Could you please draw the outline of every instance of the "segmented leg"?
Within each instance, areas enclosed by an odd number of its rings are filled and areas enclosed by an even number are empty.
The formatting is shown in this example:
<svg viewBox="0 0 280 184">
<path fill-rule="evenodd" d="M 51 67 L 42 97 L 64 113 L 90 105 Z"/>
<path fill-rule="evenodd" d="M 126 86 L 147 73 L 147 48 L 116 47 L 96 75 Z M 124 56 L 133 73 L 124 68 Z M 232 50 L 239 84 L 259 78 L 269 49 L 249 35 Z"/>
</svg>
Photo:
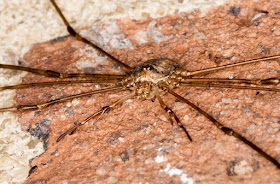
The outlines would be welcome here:
<svg viewBox="0 0 280 184">
<path fill-rule="evenodd" d="M 20 105 L 16 107 L 2 108 L 0 108 L 0 112 L 11 111 L 21 111 L 34 110 L 38 110 L 49 106 L 55 104 L 59 103 L 76 98 L 88 96 L 90 96 L 94 94 L 97 94 L 107 92 L 115 91 L 126 90 L 122 87 L 118 86 L 114 86 L 114 87 L 103 88 L 103 89 L 93 91 L 84 93 L 81 93 L 64 97 L 55 99 L 44 103 L 32 105 Z"/>
<path fill-rule="evenodd" d="M 97 111 L 93 114 L 88 117 L 81 122 L 75 123 L 75 125 L 67 130 L 62 134 L 61 134 L 57 140 L 57 142 L 58 142 L 63 139 L 66 135 L 72 134 L 77 128 L 83 125 L 89 121 L 90 120 L 98 116 L 100 117 L 93 123 L 96 123 L 101 117 L 104 113 L 109 111 L 111 109 L 121 104 L 130 98 L 131 98 L 135 95 L 132 93 L 129 94 L 124 96 L 113 103 L 111 105 L 102 107 L 101 109 Z"/>
<path fill-rule="evenodd" d="M 63 21 L 65 25 L 67 28 L 68 33 L 72 36 L 77 38 L 78 40 L 83 42 L 94 48 L 111 59 L 118 64 L 124 67 L 129 70 L 132 69 L 130 66 L 120 61 L 116 58 L 110 54 L 106 52 L 101 48 L 88 40 L 87 39 L 83 37 L 74 30 L 69 23 L 63 14 L 58 6 L 54 0 L 50 0 L 53 5 L 55 8 L 57 12 Z"/>
<path fill-rule="evenodd" d="M 208 83 L 204 84 L 200 83 L 196 84 L 197 83 L 181 83 L 179 84 L 183 87 L 209 87 L 222 88 L 239 89 L 245 89 L 254 90 L 267 91 L 276 92 L 280 92 L 280 89 L 278 88 L 261 87 L 245 86 L 236 85 L 226 84 L 214 84 Z"/>
<path fill-rule="evenodd" d="M 251 142 L 241 135 L 230 128 L 226 127 L 221 123 L 215 119 L 206 112 L 201 109 L 197 106 L 188 100 L 174 92 L 173 90 L 169 89 L 168 88 L 168 92 L 177 98 L 181 101 L 187 104 L 200 113 L 212 122 L 215 126 L 226 134 L 234 137 L 246 144 L 256 151 L 261 155 L 271 162 L 279 169 L 280 169 L 280 163 L 275 159 L 269 155 L 257 146 Z"/>
<path fill-rule="evenodd" d="M 228 83 L 241 84 L 245 84 L 262 85 L 275 85 L 280 84 L 280 78 L 275 78 L 261 79 L 257 80 L 241 79 L 230 79 L 212 78 L 187 78 L 185 79 L 181 79 L 180 82 L 185 83 Z"/>
<path fill-rule="evenodd" d="M 177 116 L 163 101 L 161 97 L 157 94 L 156 97 L 158 100 L 161 106 L 166 112 L 168 116 L 169 120 L 173 126 L 172 116 L 174 118 L 178 126 L 183 129 L 183 130 L 187 136 L 190 141 L 192 141 L 192 139 L 188 132 L 182 124 Z"/>
<path fill-rule="evenodd" d="M 11 69 L 15 70 L 24 71 L 38 75 L 41 75 L 46 77 L 50 77 L 63 79 L 70 78 L 94 78 L 99 79 L 97 78 L 114 79 L 121 79 L 126 75 L 121 75 L 103 74 L 97 74 L 79 73 L 62 73 L 51 70 L 37 69 L 29 67 L 19 66 L 14 65 L 0 64 L 0 68 Z"/>
<path fill-rule="evenodd" d="M 250 64 L 262 61 L 266 61 L 275 60 L 280 58 L 280 55 L 275 55 L 277 56 L 271 56 L 263 58 L 251 59 L 253 60 L 247 60 L 242 62 L 231 64 L 215 67 L 203 69 L 195 71 L 188 71 L 184 69 L 178 68 L 180 69 L 176 69 L 175 75 L 179 75 L 178 74 L 185 77 L 193 76 L 203 74 L 214 71 L 216 71 L 233 67 L 240 66 L 248 64 Z"/>
<path fill-rule="evenodd" d="M 44 82 L 35 83 L 21 84 L 9 86 L 6 86 L 0 87 L 0 91 L 6 90 L 9 89 L 18 89 L 34 87 L 43 87 L 57 85 L 78 84 L 85 83 L 101 84 L 108 83 L 117 83 L 121 80 L 115 79 L 101 79 L 95 80 L 97 79 L 94 79 L 90 80 L 78 80 L 66 81 L 62 81 Z"/>
</svg>

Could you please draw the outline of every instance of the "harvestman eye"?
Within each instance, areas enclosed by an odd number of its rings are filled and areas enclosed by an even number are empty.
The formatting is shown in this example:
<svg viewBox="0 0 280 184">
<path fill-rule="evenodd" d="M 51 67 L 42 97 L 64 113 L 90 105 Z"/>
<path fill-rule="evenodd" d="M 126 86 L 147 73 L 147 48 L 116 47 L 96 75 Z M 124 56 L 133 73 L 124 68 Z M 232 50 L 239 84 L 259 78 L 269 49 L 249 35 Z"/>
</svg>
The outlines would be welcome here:
<svg viewBox="0 0 280 184">
<path fill-rule="evenodd" d="M 178 126 L 185 135 L 187 139 L 191 142 L 193 141 L 192 134 L 188 129 L 190 127 L 185 127 L 183 122 L 170 107 L 168 107 L 164 101 L 165 95 L 170 94 L 177 98 L 180 102 L 185 103 L 209 120 L 210 122 L 227 135 L 234 137 L 254 150 L 270 162 L 280 169 L 280 164 L 278 160 L 260 148 L 241 134 L 230 128 L 223 125 L 223 123 L 217 120 L 195 104 L 174 91 L 175 88 L 198 87 L 229 88 L 234 89 L 241 89 L 263 91 L 268 91 L 272 93 L 280 92 L 280 88 L 276 88 L 280 85 L 280 77 L 260 79 L 234 79 L 212 78 L 203 78 L 202 76 L 208 73 L 226 69 L 250 64 L 262 61 L 268 62 L 280 59 L 280 55 L 276 55 L 239 62 L 231 64 L 194 71 L 190 71 L 180 66 L 178 62 L 168 58 L 161 58 L 148 60 L 141 64 L 134 67 L 127 65 L 88 40 L 75 31 L 70 25 L 55 2 L 54 0 L 50 0 L 63 21 L 70 35 L 74 37 L 78 40 L 87 44 L 107 56 L 113 62 L 117 63 L 126 71 L 126 75 L 101 74 L 79 73 L 63 73 L 50 70 L 46 70 L 28 67 L 2 64 L 0 64 L 0 68 L 15 70 L 26 71 L 34 74 L 52 78 L 60 79 L 60 81 L 50 82 L 31 83 L 0 87 L 0 90 L 27 88 L 35 86 L 50 86 L 60 84 L 86 83 L 109 84 L 112 86 L 88 92 L 81 93 L 64 97 L 34 105 L 22 105 L 6 108 L 1 108 L 0 112 L 9 111 L 23 111 L 38 110 L 59 103 L 82 97 L 89 97 L 96 94 L 111 92 L 124 91 L 124 95 L 119 97 L 116 101 L 101 108 L 83 120 L 75 123 L 72 127 L 64 131 L 57 139 L 58 144 L 72 134 L 80 127 L 90 121 L 96 122 L 102 118 L 106 118 L 106 114 L 112 109 L 120 108 L 121 104 L 129 99 L 138 99 L 143 100 L 158 101 L 163 111 L 166 115 L 170 123 L 174 126 Z"/>
</svg>

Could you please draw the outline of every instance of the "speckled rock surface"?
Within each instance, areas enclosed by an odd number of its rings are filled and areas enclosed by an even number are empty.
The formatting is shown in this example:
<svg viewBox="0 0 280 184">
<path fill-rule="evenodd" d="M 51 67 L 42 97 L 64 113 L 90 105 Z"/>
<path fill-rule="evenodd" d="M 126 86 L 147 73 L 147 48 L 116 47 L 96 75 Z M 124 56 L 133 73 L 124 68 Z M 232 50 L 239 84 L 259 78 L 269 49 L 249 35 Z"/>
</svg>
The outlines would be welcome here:
<svg viewBox="0 0 280 184">
<path fill-rule="evenodd" d="M 93 126 L 93 121 L 80 128 L 72 135 L 57 143 L 58 136 L 75 122 L 83 120 L 95 111 L 119 98 L 124 92 L 95 95 L 95 97 L 78 99 L 49 107 L 40 111 L 18 113 L 23 129 L 31 131 L 44 139 L 46 152 L 32 161 L 33 170 L 25 183 L 152 183 L 280 183 L 280 171 L 256 152 L 234 138 L 225 135 L 201 115 L 173 97 L 168 95 L 163 100 L 173 109 L 189 132 L 194 141 L 190 143 L 182 131 L 170 125 L 163 110 L 159 106 L 158 102 L 129 100 L 120 107 L 111 111 Z M 163 18 L 133 21 L 124 19 L 96 24 L 87 32 L 82 30 L 83 35 L 96 35 L 91 39 L 98 40 L 99 44 L 106 44 L 106 50 L 130 66 L 134 66 L 152 58 L 167 57 L 178 61 L 181 66 L 191 71 L 279 53 L 280 15 L 280 4 L 276 1 L 268 2 L 261 0 L 254 2 L 238 2 L 219 7 L 203 16 L 199 13 L 172 15 Z M 279 93 L 261 91 L 257 96 L 256 91 L 246 90 L 199 88 L 188 88 L 181 87 L 175 91 L 193 102 L 217 119 L 246 137 L 270 154 L 279 160 L 280 150 L 280 124 L 280 104 Z M 67 72 L 123 73 L 120 67 L 105 59 L 90 48 L 70 37 L 65 37 L 40 44 L 36 44 L 24 58 L 29 66 Z M 17 91 L 17 104 L 32 104 L 102 87 L 106 85 L 88 85 L 58 86 L 20 90 Z M 255 79 L 279 76 L 280 70 L 279 61 L 271 61 L 230 69 L 207 75 L 206 77 L 229 77 Z M 28 75 L 22 82 L 49 81 L 38 76 Z"/>
<path fill-rule="evenodd" d="M 22 57 L 31 47 L 33 43 L 43 42 L 59 36 L 67 34 L 65 27 L 51 5 L 50 0 L 0 0 L 0 58 L 1 64 L 14 64 L 18 65 Z M 59 5 L 73 26 L 79 30 L 87 25 L 93 25 L 94 23 L 114 18 L 120 18 L 124 17 L 132 19 L 143 19 L 151 17 L 155 18 L 162 17 L 175 12 L 190 12 L 198 9 L 203 12 L 212 7 L 220 5 L 231 0 L 190 0 L 178 1 L 160 0 L 148 1 L 150 0 L 134 1 L 120 0 L 116 1 L 108 0 L 85 0 L 77 2 L 76 0 L 62 0 L 55 0 Z M 43 141 L 22 130 L 17 117 L 12 113 L 0 113 L 0 158 L 1 162 L 0 167 L 0 183 L 22 183 L 28 175 L 29 169 L 29 160 L 43 153 L 44 152 Z M 12 85 L 20 83 L 22 78 L 27 73 L 12 70 L 0 69 L 0 86 Z M 0 92 L 0 107 L 6 107 L 14 105 L 15 90 L 6 90 Z M 40 127 L 38 127 L 32 131 L 32 135 L 37 135 Z"/>
</svg>

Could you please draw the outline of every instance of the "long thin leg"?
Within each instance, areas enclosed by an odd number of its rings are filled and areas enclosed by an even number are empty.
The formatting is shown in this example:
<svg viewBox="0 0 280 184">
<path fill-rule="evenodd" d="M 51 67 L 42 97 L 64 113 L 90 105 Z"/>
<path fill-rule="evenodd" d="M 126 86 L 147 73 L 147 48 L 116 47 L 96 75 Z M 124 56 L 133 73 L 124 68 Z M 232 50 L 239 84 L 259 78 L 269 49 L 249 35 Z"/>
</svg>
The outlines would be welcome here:
<svg viewBox="0 0 280 184">
<path fill-rule="evenodd" d="M 65 25 L 67 28 L 68 33 L 72 36 L 77 38 L 78 40 L 83 42 L 89 45 L 97 50 L 111 59 L 115 62 L 129 70 L 132 69 L 130 66 L 120 61 L 110 54 L 104 51 L 103 49 L 96 45 L 91 42 L 85 38 L 83 37 L 74 30 L 69 23 L 63 14 L 58 6 L 54 0 L 51 0 L 51 2 L 55 8 L 57 12 L 63 21 Z"/>
<path fill-rule="evenodd" d="M 38 110 L 49 106 L 54 104 L 59 103 L 76 98 L 88 96 L 92 96 L 90 95 L 101 93 L 115 91 L 126 90 L 122 87 L 118 86 L 113 86 L 115 87 L 104 88 L 99 90 L 95 90 L 90 92 L 82 93 L 77 94 L 64 97 L 55 99 L 44 103 L 32 105 L 21 105 L 14 107 L 4 108 L 0 108 L 0 112 L 11 111 L 19 111 L 34 110 Z"/>
<path fill-rule="evenodd" d="M 186 77 L 188 76 L 192 76 L 207 73 L 213 71 L 221 70 L 224 69 L 233 67 L 240 66 L 244 65 L 258 62 L 262 61 L 266 61 L 278 59 L 280 58 L 280 55 L 274 55 L 276 56 L 271 56 L 267 57 L 254 59 L 241 62 L 232 64 L 225 65 L 216 67 L 208 68 L 200 70 L 194 71 L 189 71 L 182 69 L 176 69 L 176 74 L 179 74 Z"/>
<path fill-rule="evenodd" d="M 79 122 L 75 123 L 75 125 L 67 130 L 62 134 L 61 134 L 57 140 L 57 142 L 58 142 L 62 139 L 67 135 L 72 134 L 77 128 L 86 123 L 90 120 L 98 116 L 100 117 L 93 123 L 95 123 L 100 119 L 103 114 L 107 112 L 111 109 L 121 104 L 130 98 L 134 96 L 135 95 L 131 93 L 129 94 L 124 96 L 113 103 L 111 105 L 102 107 L 101 109 L 97 111 L 93 114 L 88 117 L 81 122 Z"/>
<path fill-rule="evenodd" d="M 163 101 L 161 97 L 157 94 L 156 97 L 158 100 L 161 106 L 166 112 L 168 116 L 169 120 L 173 126 L 172 116 L 174 118 L 177 123 L 178 126 L 183 129 L 183 130 L 187 136 L 190 141 L 192 141 L 192 139 L 188 132 L 182 124 L 177 116 Z"/>
<path fill-rule="evenodd" d="M 42 87 L 46 86 L 61 85 L 73 84 L 82 83 L 93 83 L 97 84 L 112 83 L 117 83 L 121 80 L 115 79 L 101 79 L 95 80 L 97 79 L 92 79 L 90 80 L 79 80 L 63 81 L 59 81 L 45 82 L 33 83 L 21 84 L 9 86 L 6 86 L 0 87 L 0 91 L 6 90 L 9 89 L 18 89 L 34 87 Z"/>
<path fill-rule="evenodd" d="M 200 83 L 181 83 L 179 84 L 183 87 L 210 87 L 223 88 L 240 89 L 257 90 L 263 91 L 280 92 L 280 88 L 276 88 L 262 87 L 246 86 L 237 85 L 225 84 L 214 84 L 208 83 L 204 84 Z"/>
<path fill-rule="evenodd" d="M 280 169 L 280 163 L 275 159 L 269 155 L 261 149 L 251 142 L 241 135 L 230 128 L 226 127 L 221 123 L 215 119 L 206 112 L 201 109 L 197 106 L 188 100 L 174 92 L 173 90 L 169 89 L 168 88 L 168 92 L 179 99 L 181 101 L 187 104 L 200 113 L 212 122 L 215 126 L 226 134 L 232 136 L 236 137 L 236 138 L 249 146 L 256 151 L 261 155 L 271 162 L 279 169 Z"/>
<path fill-rule="evenodd" d="M 37 69 L 29 67 L 20 66 L 14 65 L 0 64 L 0 68 L 10 69 L 15 70 L 24 71 L 38 75 L 41 75 L 46 77 L 50 77 L 63 79 L 68 78 L 99 78 L 116 79 L 121 79 L 126 75 L 122 75 L 104 74 L 97 74 L 79 73 L 62 73 L 51 70 Z"/>
<path fill-rule="evenodd" d="M 220 83 L 227 83 L 244 84 L 263 85 L 275 85 L 280 84 L 280 78 L 276 78 L 260 79 L 256 80 L 242 79 L 230 79 L 212 78 L 188 78 L 180 80 L 180 82 L 189 83 L 207 83 L 211 82 Z"/>
</svg>

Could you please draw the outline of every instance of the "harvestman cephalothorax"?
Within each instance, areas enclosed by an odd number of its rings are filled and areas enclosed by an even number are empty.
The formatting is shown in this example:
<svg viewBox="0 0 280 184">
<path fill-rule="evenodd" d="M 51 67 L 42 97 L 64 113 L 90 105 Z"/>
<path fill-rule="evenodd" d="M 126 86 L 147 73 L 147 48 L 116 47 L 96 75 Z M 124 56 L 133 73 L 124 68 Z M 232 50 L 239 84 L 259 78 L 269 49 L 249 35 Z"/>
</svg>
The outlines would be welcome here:
<svg viewBox="0 0 280 184">
<path fill-rule="evenodd" d="M 97 111 L 87 118 L 82 121 L 77 123 L 72 127 L 63 133 L 57 138 L 57 142 L 61 141 L 66 135 L 71 134 L 79 127 L 91 120 L 95 122 L 101 118 L 111 109 L 116 108 L 127 100 L 135 98 L 143 100 L 147 100 L 158 101 L 162 108 L 166 113 L 170 123 L 180 127 L 185 133 L 188 139 L 192 141 L 191 135 L 183 125 L 171 108 L 166 105 L 163 98 L 166 94 L 170 94 L 174 96 L 182 102 L 187 104 L 204 116 L 219 129 L 228 135 L 233 136 L 256 151 L 280 169 L 280 164 L 277 160 L 261 149 L 256 145 L 237 132 L 228 127 L 223 126 L 222 122 L 220 122 L 203 110 L 185 98 L 175 92 L 174 89 L 178 87 L 210 87 L 223 88 L 242 89 L 264 91 L 269 91 L 272 93 L 280 92 L 280 88 L 274 87 L 280 84 L 280 77 L 253 80 L 243 79 L 201 78 L 201 75 L 233 67 L 246 65 L 262 61 L 268 61 L 280 59 L 280 55 L 271 56 L 263 58 L 254 59 L 232 64 L 195 71 L 188 71 L 180 67 L 176 61 L 167 58 L 153 59 L 147 61 L 142 64 L 132 67 L 120 61 L 116 58 L 103 50 L 98 46 L 89 41 L 76 32 L 70 25 L 56 4 L 54 0 L 50 0 L 66 26 L 70 35 L 98 50 L 101 53 L 105 55 L 111 60 L 121 66 L 127 71 L 126 75 L 97 74 L 79 73 L 60 73 L 55 71 L 38 69 L 28 67 L 0 64 L 0 68 L 10 69 L 24 71 L 43 76 L 61 79 L 61 81 L 24 84 L 12 86 L 5 86 L 0 88 L 0 90 L 26 88 L 34 86 L 47 86 L 55 84 L 90 83 L 95 83 L 99 84 L 106 83 L 112 84 L 113 86 L 90 92 L 73 95 L 34 105 L 22 105 L 14 107 L 0 109 L 0 111 L 17 111 L 38 110 L 49 106 L 53 104 L 59 103 L 79 97 L 90 96 L 101 93 L 117 91 L 124 91 L 129 92 L 113 103 L 107 105 Z"/>
</svg>

